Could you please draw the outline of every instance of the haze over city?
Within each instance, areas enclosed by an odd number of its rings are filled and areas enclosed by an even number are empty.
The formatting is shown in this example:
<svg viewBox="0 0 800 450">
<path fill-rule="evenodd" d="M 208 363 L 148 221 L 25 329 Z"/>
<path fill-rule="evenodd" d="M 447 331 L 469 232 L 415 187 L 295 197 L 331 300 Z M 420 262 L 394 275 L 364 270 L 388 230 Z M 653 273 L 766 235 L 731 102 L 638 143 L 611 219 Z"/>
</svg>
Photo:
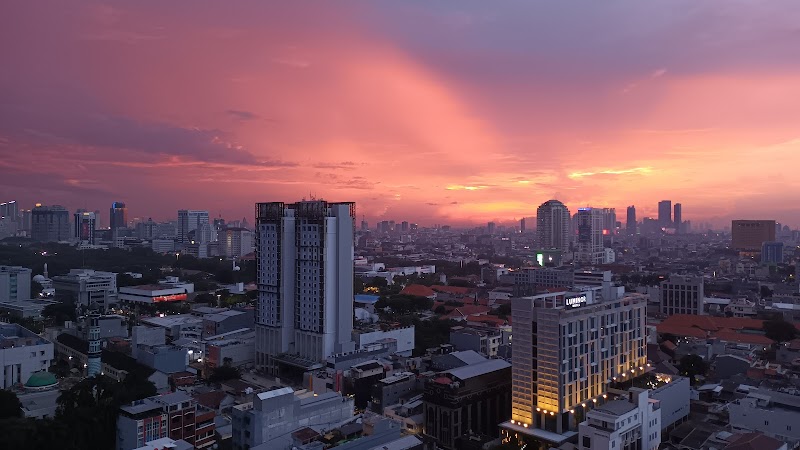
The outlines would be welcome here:
<svg viewBox="0 0 800 450">
<path fill-rule="evenodd" d="M 94 209 L 124 199 L 133 215 L 173 218 L 178 208 L 201 208 L 229 217 L 252 217 L 254 202 L 316 197 L 357 202 L 359 217 L 461 225 L 532 217 L 538 204 L 555 197 L 574 209 L 585 205 L 621 208 L 634 203 L 641 217 L 654 216 L 659 199 L 679 199 L 685 206 L 685 217 L 722 226 L 732 218 L 767 217 L 792 225 L 800 225 L 800 181 L 785 172 L 800 163 L 800 85 L 799 4 L 792 2 L 595 2 L 582 4 L 466 1 L 433 4 L 418 2 L 238 2 L 236 8 L 221 8 L 217 2 L 36 2 L 4 3 L 0 13 L 0 59 L 0 191 L 29 209 L 36 202 Z"/>
</svg>

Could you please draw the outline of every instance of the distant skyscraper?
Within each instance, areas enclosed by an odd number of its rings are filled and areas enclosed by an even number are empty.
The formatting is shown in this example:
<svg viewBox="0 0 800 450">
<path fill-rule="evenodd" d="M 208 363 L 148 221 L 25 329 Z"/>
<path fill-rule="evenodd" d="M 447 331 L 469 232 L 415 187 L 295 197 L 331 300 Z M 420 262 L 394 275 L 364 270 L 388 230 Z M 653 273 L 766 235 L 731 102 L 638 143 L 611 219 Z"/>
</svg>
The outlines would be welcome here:
<svg viewBox="0 0 800 450">
<path fill-rule="evenodd" d="M 525 233 L 526 231 L 526 219 L 523 217 L 520 221 L 520 231 L 521 233 Z"/>
<path fill-rule="evenodd" d="M 290 355 L 291 363 L 296 365 L 298 360 L 313 363 L 321 362 L 334 353 L 352 351 L 354 347 L 351 336 L 353 325 L 353 265 L 355 208 L 353 203 L 331 203 L 316 200 L 287 204 L 277 202 L 256 204 L 256 250 L 258 297 L 256 317 L 256 366 L 275 374 L 283 355 Z"/>
<path fill-rule="evenodd" d="M 616 212 L 615 208 L 603 208 L 600 210 L 603 217 L 603 235 L 611 235 L 615 234 L 616 230 Z"/>
<path fill-rule="evenodd" d="M 663 200 L 658 203 L 658 221 L 660 226 L 665 227 L 672 227 L 672 219 L 671 215 L 672 211 L 672 205 L 671 200 Z"/>
<path fill-rule="evenodd" d="M 747 251 L 760 251 L 764 242 L 770 242 L 775 241 L 775 230 L 776 226 L 774 220 L 733 220 L 731 225 L 732 241 L 732 248 L 736 250 Z"/>
<path fill-rule="evenodd" d="M 626 230 L 629 235 L 637 235 L 637 227 L 636 210 L 635 206 L 632 205 L 627 207 L 627 213 Z"/>
<path fill-rule="evenodd" d="M 369 226 L 367 221 L 364 219 L 362 219 L 361 224 L 361 228 L 360 226 L 361 231 L 367 231 L 369 230 Z"/>
<path fill-rule="evenodd" d="M 603 214 L 602 210 L 594 208 L 580 208 L 574 217 L 575 227 L 577 231 L 575 259 L 576 262 L 586 264 L 603 264 L 605 257 L 603 239 Z"/>
<path fill-rule="evenodd" d="M 409 222 L 405 221 L 402 221 L 401 224 L 401 231 L 404 232 L 408 232 L 409 230 Z"/>
<path fill-rule="evenodd" d="M 682 204 L 677 202 L 674 206 L 674 215 L 673 213 L 674 227 L 678 234 L 682 232 Z"/>
<path fill-rule="evenodd" d="M 118 228 L 127 228 L 127 209 L 125 203 L 121 202 L 113 202 L 110 210 L 109 221 L 109 225 L 113 235 L 115 235 Z"/>
<path fill-rule="evenodd" d="M 496 223 L 494 222 L 488 222 L 487 227 L 487 231 L 489 235 L 495 234 L 496 230 Z"/>
<path fill-rule="evenodd" d="M 7 217 L 5 218 L 10 218 L 13 223 L 19 220 L 19 210 L 17 202 L 12 200 L 7 202 L 0 203 L 0 218 Z"/>
<path fill-rule="evenodd" d="M 42 206 L 39 203 L 32 211 L 31 236 L 33 240 L 44 242 L 51 242 L 66 241 L 70 239 L 71 233 L 70 215 L 67 209 L 59 205 L 47 206 Z"/>
<path fill-rule="evenodd" d="M 191 242 L 190 233 L 199 229 L 204 228 L 203 225 L 209 225 L 209 215 L 208 211 L 202 210 L 179 210 L 178 213 L 177 234 L 178 242 L 183 243 Z"/>
<path fill-rule="evenodd" d="M 537 207 L 537 237 L 539 249 L 557 249 L 565 252 L 569 249 L 570 235 L 570 213 L 568 208 L 564 204 L 557 200 L 550 200 Z"/>
<path fill-rule="evenodd" d="M 94 212 L 91 212 L 82 210 L 78 210 L 74 215 L 74 237 L 79 243 L 83 243 L 91 245 L 95 244 L 96 217 Z"/>
</svg>

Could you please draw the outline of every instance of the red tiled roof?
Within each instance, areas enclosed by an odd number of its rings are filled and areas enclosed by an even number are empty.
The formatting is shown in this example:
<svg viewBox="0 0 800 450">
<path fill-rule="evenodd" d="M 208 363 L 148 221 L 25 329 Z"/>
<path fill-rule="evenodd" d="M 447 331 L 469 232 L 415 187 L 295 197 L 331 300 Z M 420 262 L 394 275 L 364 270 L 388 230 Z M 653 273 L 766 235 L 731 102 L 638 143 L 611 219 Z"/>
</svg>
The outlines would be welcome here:
<svg viewBox="0 0 800 450">
<path fill-rule="evenodd" d="M 760 433 L 755 432 L 753 433 L 748 433 L 732 437 L 731 443 L 724 447 L 724 450 L 776 450 L 782 447 L 784 443 L 778 440 L 764 435 Z"/>
<path fill-rule="evenodd" d="M 219 391 L 214 391 L 199 393 L 193 395 L 194 399 L 200 404 L 206 407 L 213 409 L 219 409 L 220 405 L 222 401 L 227 395 L 225 391 L 217 390 Z"/>
<path fill-rule="evenodd" d="M 410 284 L 403 289 L 399 294 L 414 296 L 424 297 L 431 298 L 435 297 L 436 293 L 430 288 L 423 285 L 414 284 Z"/>
<path fill-rule="evenodd" d="M 505 320 L 495 316 L 485 315 L 479 316 L 468 316 L 466 319 L 468 322 L 481 323 L 488 325 L 497 326 L 501 326 L 507 324 L 505 323 L 511 324 L 511 317 Z"/>
<path fill-rule="evenodd" d="M 721 331 L 713 334 L 711 336 L 724 341 L 744 344 L 765 345 L 771 345 L 775 342 L 763 335 L 741 333 L 729 331 Z"/>
<path fill-rule="evenodd" d="M 464 287 L 452 286 L 434 285 L 430 287 L 433 291 L 451 294 L 452 295 L 464 295 L 468 294 L 474 290 L 472 288 Z"/>
<path fill-rule="evenodd" d="M 707 337 L 707 332 L 702 329 L 690 326 L 672 324 L 668 324 L 666 321 L 656 326 L 657 332 L 663 334 L 670 334 L 681 337 L 692 337 L 700 339 L 703 339 Z"/>
<path fill-rule="evenodd" d="M 724 329 L 737 330 L 762 330 L 764 321 L 756 319 L 735 317 L 715 317 L 704 315 L 677 314 L 668 317 L 661 324 L 676 325 L 687 327 L 695 327 L 703 330 L 715 332 Z"/>
<path fill-rule="evenodd" d="M 664 349 L 670 351 L 674 351 L 677 347 L 672 341 L 666 340 L 662 342 L 661 345 Z"/>
</svg>

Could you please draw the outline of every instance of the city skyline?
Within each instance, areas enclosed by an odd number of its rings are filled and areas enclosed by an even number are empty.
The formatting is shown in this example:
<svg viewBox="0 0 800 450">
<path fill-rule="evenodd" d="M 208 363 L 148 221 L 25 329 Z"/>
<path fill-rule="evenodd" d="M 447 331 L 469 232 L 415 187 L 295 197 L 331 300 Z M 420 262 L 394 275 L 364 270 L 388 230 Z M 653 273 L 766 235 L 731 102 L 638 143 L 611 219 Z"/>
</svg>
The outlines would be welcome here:
<svg viewBox="0 0 800 450">
<path fill-rule="evenodd" d="M 123 198 L 130 206 L 148 204 L 148 216 L 164 218 L 183 207 L 205 208 L 214 216 L 251 217 L 252 204 L 264 198 L 353 199 L 372 221 L 400 217 L 420 223 L 476 224 L 532 216 L 540 202 L 556 198 L 572 208 L 636 205 L 639 217 L 654 216 L 658 199 L 678 199 L 687 206 L 686 219 L 723 225 L 731 219 L 768 217 L 797 227 L 800 214 L 795 208 L 799 184 L 784 171 L 800 162 L 800 141 L 795 130 L 800 108 L 793 100 L 800 91 L 794 25 L 800 17 L 800 6 L 786 2 L 719 4 L 660 2 L 581 5 L 582 15 L 567 5 L 510 4 L 501 6 L 468 1 L 427 7 L 403 2 L 350 2 L 333 6 L 295 2 L 276 8 L 261 2 L 246 2 L 234 10 L 209 3 L 174 3 L 140 2 L 115 6 L 14 3 L 0 7 L 0 26 L 6 39 L 20 44 L 0 49 L 6 68 L 0 75 L 0 152 L 14 155 L 0 162 L 0 193 L 30 206 L 36 202 L 94 209 Z"/>
</svg>

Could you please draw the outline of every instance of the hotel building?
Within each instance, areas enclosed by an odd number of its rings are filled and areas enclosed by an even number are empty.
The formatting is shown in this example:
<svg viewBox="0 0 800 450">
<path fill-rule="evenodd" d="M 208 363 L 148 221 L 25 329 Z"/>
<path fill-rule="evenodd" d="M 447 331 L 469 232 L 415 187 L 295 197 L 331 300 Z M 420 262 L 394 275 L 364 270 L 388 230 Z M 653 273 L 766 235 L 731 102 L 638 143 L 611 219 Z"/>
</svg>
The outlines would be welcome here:
<svg viewBox="0 0 800 450">
<path fill-rule="evenodd" d="M 539 443 L 544 447 L 577 440 L 578 424 L 584 420 L 587 412 L 605 401 L 609 384 L 642 374 L 646 370 L 645 318 L 646 298 L 639 296 L 628 296 L 618 300 L 595 302 L 592 292 L 559 292 L 512 299 L 512 317 L 514 325 L 512 368 L 512 419 L 500 425 L 507 435 L 514 435 L 525 440 Z"/>
</svg>

